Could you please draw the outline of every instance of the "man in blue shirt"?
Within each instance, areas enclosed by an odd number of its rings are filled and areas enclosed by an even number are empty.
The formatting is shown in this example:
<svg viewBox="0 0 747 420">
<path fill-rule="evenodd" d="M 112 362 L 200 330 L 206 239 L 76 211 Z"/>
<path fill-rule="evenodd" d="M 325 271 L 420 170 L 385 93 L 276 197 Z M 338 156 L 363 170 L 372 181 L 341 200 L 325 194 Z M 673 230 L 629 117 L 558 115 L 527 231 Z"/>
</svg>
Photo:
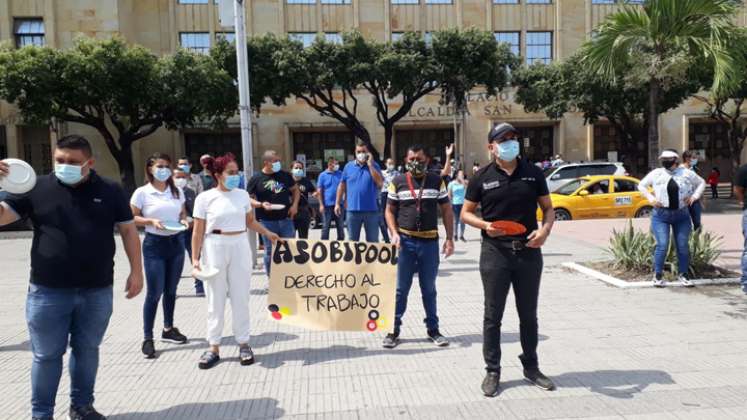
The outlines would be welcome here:
<svg viewBox="0 0 747 420">
<path fill-rule="evenodd" d="M 342 215 L 342 202 L 344 197 L 347 204 L 347 218 L 349 239 L 353 241 L 359 241 L 361 226 L 365 228 L 367 242 L 378 242 L 379 224 L 378 197 L 383 184 L 383 179 L 379 165 L 373 160 L 366 145 L 360 142 L 355 149 L 355 160 L 346 164 L 337 193 L 335 211 L 338 216 Z"/>
<path fill-rule="evenodd" d="M 334 210 L 336 202 L 338 187 L 342 178 L 342 173 L 339 169 L 339 164 L 335 158 L 329 158 L 327 170 L 320 174 L 317 181 L 317 192 L 320 199 L 319 202 L 320 212 L 323 216 L 323 224 L 321 238 L 323 240 L 328 240 L 331 223 L 334 219 L 337 231 L 337 240 L 345 240 L 343 217 L 337 215 Z"/>
</svg>

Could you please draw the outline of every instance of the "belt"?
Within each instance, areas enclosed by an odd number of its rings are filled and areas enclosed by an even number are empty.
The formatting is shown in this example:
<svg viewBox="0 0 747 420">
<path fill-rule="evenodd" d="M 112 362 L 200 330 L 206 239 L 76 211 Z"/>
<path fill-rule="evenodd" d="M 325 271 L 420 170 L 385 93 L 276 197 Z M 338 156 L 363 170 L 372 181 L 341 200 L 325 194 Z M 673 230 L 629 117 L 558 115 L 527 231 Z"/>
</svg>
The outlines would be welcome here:
<svg viewBox="0 0 747 420">
<path fill-rule="evenodd" d="M 215 229 L 210 232 L 210 234 L 219 235 L 235 236 L 246 232 L 246 230 L 242 231 L 226 232 L 223 231 L 219 229 Z"/>
<path fill-rule="evenodd" d="M 398 228 L 399 233 L 404 234 L 404 235 L 421 239 L 438 239 L 438 230 L 426 231 L 414 231 L 402 228 Z"/>
<path fill-rule="evenodd" d="M 528 249 L 526 245 L 527 241 L 517 240 L 496 240 L 491 242 L 498 246 L 502 248 L 512 250 L 510 251 L 517 252 L 522 251 Z"/>
</svg>

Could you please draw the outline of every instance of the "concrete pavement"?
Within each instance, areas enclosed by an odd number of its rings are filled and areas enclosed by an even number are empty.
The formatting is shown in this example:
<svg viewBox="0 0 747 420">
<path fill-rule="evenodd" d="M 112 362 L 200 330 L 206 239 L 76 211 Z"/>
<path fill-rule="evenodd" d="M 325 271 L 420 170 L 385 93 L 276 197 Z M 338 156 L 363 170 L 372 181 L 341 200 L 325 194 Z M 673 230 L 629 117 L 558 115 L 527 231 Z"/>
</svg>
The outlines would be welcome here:
<svg viewBox="0 0 747 420">
<path fill-rule="evenodd" d="M 713 287 L 690 290 L 619 290 L 559 268 L 561 262 L 600 258 L 603 254 L 589 234 L 602 236 L 598 221 L 561 223 L 545 249 L 546 265 L 540 304 L 540 359 L 543 369 L 557 381 L 559 390 L 549 393 L 527 385 L 522 381 L 517 318 L 511 296 L 504 321 L 503 392 L 495 399 L 484 399 L 479 388 L 484 373 L 481 353 L 482 287 L 477 268 L 479 242 L 475 230 L 468 230 L 468 244 L 458 243 L 457 254 L 442 264 L 439 282 L 439 313 L 443 333 L 451 338 L 452 346 L 438 350 L 424 339 L 423 314 L 417 286 L 413 288 L 403 330 L 404 344 L 391 352 L 380 347 L 381 336 L 363 333 L 313 332 L 276 324 L 266 317 L 266 278 L 258 272 L 252 280 L 253 343 L 258 362 L 252 367 L 239 367 L 235 345 L 224 347 L 223 362 L 210 371 L 197 370 L 197 360 L 205 347 L 205 302 L 192 296 L 191 279 L 181 281 L 175 324 L 192 339 L 184 346 L 157 344 L 160 354 L 157 360 L 144 360 L 140 354 L 143 295 L 129 302 L 120 294 L 127 268 L 121 251 L 117 258 L 115 312 L 103 345 L 97 388 L 97 408 L 114 419 L 260 419 L 277 417 L 304 419 L 419 419 L 464 418 L 552 419 L 567 418 L 644 419 L 744 419 L 747 412 L 747 297 L 734 287 Z M 0 419 L 29 418 L 29 369 L 31 358 L 24 317 L 24 303 L 28 272 L 29 239 L 0 240 L 3 291 L 0 312 Z M 63 418 L 67 411 L 69 384 L 66 374 L 60 386 L 57 417 Z M 230 316 L 226 317 L 226 333 L 230 335 Z"/>
</svg>

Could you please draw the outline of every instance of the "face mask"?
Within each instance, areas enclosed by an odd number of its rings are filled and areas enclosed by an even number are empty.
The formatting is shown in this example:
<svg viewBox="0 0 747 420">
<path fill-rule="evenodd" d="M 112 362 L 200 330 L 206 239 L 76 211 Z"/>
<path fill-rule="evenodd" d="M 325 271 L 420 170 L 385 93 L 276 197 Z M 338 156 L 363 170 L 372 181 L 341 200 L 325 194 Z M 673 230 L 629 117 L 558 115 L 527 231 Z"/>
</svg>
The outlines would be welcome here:
<svg viewBox="0 0 747 420">
<path fill-rule="evenodd" d="M 502 160 L 507 162 L 515 159 L 519 154 L 519 142 L 516 140 L 510 140 L 498 143 L 494 150 L 498 151 L 497 152 L 497 157 Z"/>
<path fill-rule="evenodd" d="M 191 165 L 180 165 L 179 168 L 186 173 L 189 174 L 191 170 Z"/>
<path fill-rule="evenodd" d="M 690 164 L 692 165 L 690 166 L 694 166 L 697 165 L 698 161 L 698 159 L 691 159 Z"/>
<path fill-rule="evenodd" d="M 302 169 L 297 168 L 292 170 L 292 174 L 294 177 L 301 178 L 304 176 L 304 170 Z"/>
<path fill-rule="evenodd" d="M 338 171 L 340 167 L 339 168 L 339 164 L 335 164 L 333 168 L 334 171 Z"/>
<path fill-rule="evenodd" d="M 238 175 L 230 175 L 225 178 L 224 185 L 226 189 L 231 190 L 238 188 L 240 181 L 240 176 Z"/>
<path fill-rule="evenodd" d="M 661 161 L 662 167 L 669 170 L 670 169 L 675 165 L 676 165 L 676 159 L 667 159 Z"/>
<path fill-rule="evenodd" d="M 59 164 L 55 164 L 55 174 L 58 179 L 63 183 L 69 185 L 74 185 L 80 182 L 83 177 L 82 173 L 82 169 L 85 165 L 78 166 L 78 165 Z"/>
<path fill-rule="evenodd" d="M 168 168 L 155 168 L 152 173 L 155 179 L 161 182 L 165 182 L 170 178 L 172 173 L 170 169 Z"/>
<path fill-rule="evenodd" d="M 186 187 L 187 183 L 187 179 L 185 178 L 176 178 L 174 181 L 175 186 L 182 189 Z"/>
<path fill-rule="evenodd" d="M 363 152 L 356 154 L 356 159 L 360 162 L 362 163 L 367 161 L 368 159 L 368 154 Z"/>
<path fill-rule="evenodd" d="M 273 173 L 277 173 L 278 172 L 282 169 L 282 165 L 280 161 L 273 162 L 272 169 Z"/>
<path fill-rule="evenodd" d="M 392 164 L 388 164 L 387 166 L 387 170 L 391 171 L 395 169 L 395 166 Z"/>
<path fill-rule="evenodd" d="M 420 161 L 410 161 L 406 163 L 406 170 L 416 177 L 422 177 L 425 173 L 425 163 Z"/>
</svg>

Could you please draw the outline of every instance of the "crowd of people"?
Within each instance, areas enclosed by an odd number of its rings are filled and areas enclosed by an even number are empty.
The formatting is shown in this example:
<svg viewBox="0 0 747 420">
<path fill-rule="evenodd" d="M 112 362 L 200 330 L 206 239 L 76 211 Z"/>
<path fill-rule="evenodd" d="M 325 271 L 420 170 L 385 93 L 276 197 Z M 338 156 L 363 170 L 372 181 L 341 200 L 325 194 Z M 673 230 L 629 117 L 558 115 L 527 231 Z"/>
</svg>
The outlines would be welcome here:
<svg viewBox="0 0 747 420">
<path fill-rule="evenodd" d="M 97 174 L 89 141 L 77 135 L 60 138 L 54 151 L 55 172 L 39 177 L 36 187 L 25 195 L 12 195 L 0 205 L 0 226 L 28 216 L 34 225 L 27 318 L 33 353 L 31 397 L 33 419 L 51 419 L 62 368 L 62 357 L 70 344 L 71 420 L 104 419 L 93 407 L 93 394 L 100 346 L 112 312 L 114 240 L 112 231 L 119 230 L 131 269 L 126 284 L 126 298 L 135 298 L 144 286 L 142 354 L 147 358 L 156 358 L 154 329 L 159 303 L 164 314 L 160 340 L 183 345 L 189 340 L 174 320 L 177 287 L 187 258 L 197 278 L 209 267 L 217 270 L 208 281 L 194 280 L 195 293 L 206 298 L 207 347 L 196 364 L 206 370 L 219 363 L 226 302 L 231 299 L 233 334 L 238 345 L 240 365 L 251 365 L 256 358 L 250 344 L 250 280 L 253 272 L 247 232 L 254 231 L 263 238 L 265 272 L 270 276 L 272 247 L 285 238 L 308 238 L 311 216 L 311 196 L 318 198 L 319 213 L 323 214 L 322 240 L 329 239 L 332 222 L 337 230 L 336 240 L 360 240 L 363 230 L 366 242 L 389 242 L 399 248 L 394 330 L 383 338 L 383 348 L 397 347 L 413 280 L 417 273 L 425 311 L 425 335 L 437 346 L 449 346 L 448 338 L 441 333 L 437 307 L 437 282 L 440 260 L 453 254 L 456 241 L 464 241 L 466 225 L 481 230 L 481 250 L 478 266 L 485 296 L 483 354 L 487 372 L 481 387 L 487 397 L 499 393 L 501 365 L 500 330 L 509 289 L 513 287 L 520 321 L 521 361 L 527 381 L 549 391 L 556 385 L 539 370 L 537 306 L 543 266 L 541 248 L 552 231 L 555 215 L 542 169 L 520 157 L 519 131 L 505 122 L 492 128 L 486 142 L 491 159 L 483 168 L 475 163 L 470 181 L 452 158 L 453 146 L 446 147 L 443 166 L 419 145 L 411 145 L 398 168 L 394 159 L 387 159 L 381 169 L 365 143 L 356 144 L 354 159 L 343 166 L 332 157 L 314 184 L 307 176 L 304 162 L 294 161 L 286 172 L 280 155 L 271 149 L 263 153 L 261 169 L 250 176 L 241 171 L 234 155 L 200 157 L 201 170 L 195 173 L 188 158 L 173 159 L 157 152 L 145 161 L 146 182 L 128 198 L 120 185 Z M 661 165 L 640 182 L 640 190 L 653 204 L 652 228 L 656 241 L 654 285 L 663 286 L 664 263 L 672 229 L 678 257 L 680 282 L 689 287 L 687 242 L 693 227 L 700 228 L 698 204 L 707 183 L 690 168 L 694 158 L 669 150 L 660 154 Z M 747 186 L 747 169 L 742 169 L 736 185 L 738 194 Z M 447 236 L 439 247 L 439 213 Z M 0 161 L 0 177 L 6 176 L 9 168 Z M 718 184 L 718 174 L 710 174 L 708 184 Z M 520 227 L 515 232 L 503 226 L 507 221 Z M 542 209 L 543 220 L 538 224 L 536 209 Z M 562 165 L 561 155 L 549 164 Z M 137 228 L 146 231 L 142 243 Z"/>
</svg>

